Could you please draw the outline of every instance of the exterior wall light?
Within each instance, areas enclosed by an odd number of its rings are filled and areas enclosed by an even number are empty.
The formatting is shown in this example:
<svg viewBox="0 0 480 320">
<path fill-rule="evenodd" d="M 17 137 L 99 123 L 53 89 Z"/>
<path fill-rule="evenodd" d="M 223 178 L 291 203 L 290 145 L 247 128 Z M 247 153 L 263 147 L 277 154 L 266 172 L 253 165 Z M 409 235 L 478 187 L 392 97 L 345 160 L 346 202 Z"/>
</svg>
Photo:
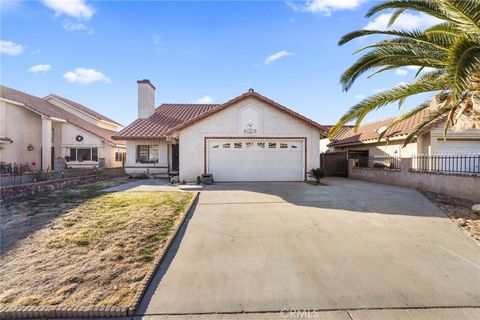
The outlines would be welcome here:
<svg viewBox="0 0 480 320">
<path fill-rule="evenodd" d="M 31 144 L 30 143 L 27 147 L 28 152 L 29 151 L 33 151 L 34 150 L 34 146 Z"/>
</svg>

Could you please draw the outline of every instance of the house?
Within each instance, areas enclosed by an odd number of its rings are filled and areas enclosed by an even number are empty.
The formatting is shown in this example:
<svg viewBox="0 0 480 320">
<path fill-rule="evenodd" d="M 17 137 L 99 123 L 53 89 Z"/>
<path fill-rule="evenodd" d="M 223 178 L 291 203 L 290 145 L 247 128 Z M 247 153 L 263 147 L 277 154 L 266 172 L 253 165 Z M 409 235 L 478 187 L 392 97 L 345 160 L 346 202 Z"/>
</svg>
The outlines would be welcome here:
<svg viewBox="0 0 480 320">
<path fill-rule="evenodd" d="M 179 175 L 180 180 L 193 181 L 202 174 L 211 173 L 216 181 L 302 181 L 307 179 L 307 171 L 313 168 L 319 167 L 319 139 L 326 133 L 323 126 L 251 90 L 222 104 L 163 104 L 155 109 L 155 88 L 149 80 L 138 80 L 138 118 L 112 138 L 126 141 L 127 150 L 126 173 L 132 175 L 147 174 L 155 176 Z"/>
<path fill-rule="evenodd" d="M 1 85 L 0 90 L 0 158 L 4 167 L 14 163 L 34 165 L 35 169 L 50 170 L 55 170 L 55 159 L 65 159 L 68 167 L 92 167 L 102 165 L 109 167 L 122 167 L 126 152 L 125 142 L 112 139 L 112 135 L 116 133 L 121 126 L 118 122 L 108 118 L 80 104 L 54 94 L 41 98 Z"/>
<path fill-rule="evenodd" d="M 348 131 L 355 126 L 352 125 L 344 125 L 331 140 L 328 136 L 320 139 L 320 153 L 324 153 L 329 151 L 330 149 L 329 145 L 334 141 L 338 140 L 341 137 Z M 328 133 L 334 125 L 324 125 L 325 129 Z"/>
<path fill-rule="evenodd" d="M 457 130 L 453 127 L 448 129 L 447 137 L 445 141 L 443 133 L 445 121 L 443 120 L 438 121 L 423 130 L 409 143 L 404 147 L 402 147 L 405 142 L 406 137 L 431 113 L 431 109 L 425 109 L 412 117 L 400 122 L 388 130 L 384 136 L 385 138 L 378 140 L 381 133 L 386 130 L 391 123 L 396 120 L 396 116 L 360 126 L 357 130 L 351 128 L 342 134 L 337 136 L 335 140 L 329 143 L 329 151 L 340 151 L 344 150 L 364 152 L 364 155 L 375 156 L 387 156 L 410 157 L 415 154 L 451 154 L 480 153 L 480 129 Z"/>
</svg>

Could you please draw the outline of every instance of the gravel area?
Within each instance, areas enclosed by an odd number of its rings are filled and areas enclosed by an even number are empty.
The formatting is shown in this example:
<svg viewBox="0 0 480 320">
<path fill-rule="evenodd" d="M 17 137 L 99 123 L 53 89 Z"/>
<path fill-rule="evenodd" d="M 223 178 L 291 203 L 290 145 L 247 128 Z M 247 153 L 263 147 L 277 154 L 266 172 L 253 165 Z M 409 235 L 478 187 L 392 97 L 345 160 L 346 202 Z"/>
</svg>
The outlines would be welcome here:
<svg viewBox="0 0 480 320">
<path fill-rule="evenodd" d="M 475 202 L 473 201 L 454 197 L 442 194 L 421 190 L 417 190 L 420 192 L 445 213 L 461 228 L 466 232 L 474 239 L 476 243 L 480 245 L 480 215 L 471 209 Z"/>
</svg>

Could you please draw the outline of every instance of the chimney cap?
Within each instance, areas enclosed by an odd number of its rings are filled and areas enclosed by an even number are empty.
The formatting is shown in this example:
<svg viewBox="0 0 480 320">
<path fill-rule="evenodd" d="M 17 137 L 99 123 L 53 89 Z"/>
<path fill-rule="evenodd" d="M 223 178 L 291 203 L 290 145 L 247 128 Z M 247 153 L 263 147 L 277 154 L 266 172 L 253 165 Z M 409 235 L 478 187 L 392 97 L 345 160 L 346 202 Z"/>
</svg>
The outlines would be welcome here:
<svg viewBox="0 0 480 320">
<path fill-rule="evenodd" d="M 156 90 L 155 86 L 150 82 L 151 81 L 147 79 L 143 79 L 141 80 L 137 80 L 137 84 L 142 83 L 149 84 L 152 88 Z"/>
</svg>

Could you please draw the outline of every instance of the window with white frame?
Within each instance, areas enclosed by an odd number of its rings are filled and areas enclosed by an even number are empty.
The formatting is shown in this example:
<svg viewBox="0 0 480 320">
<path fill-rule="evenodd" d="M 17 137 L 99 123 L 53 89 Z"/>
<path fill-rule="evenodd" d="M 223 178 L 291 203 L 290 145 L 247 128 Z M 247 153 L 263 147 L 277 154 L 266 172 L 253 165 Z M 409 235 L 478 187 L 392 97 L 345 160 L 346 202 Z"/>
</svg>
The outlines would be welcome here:
<svg viewBox="0 0 480 320">
<path fill-rule="evenodd" d="M 156 145 L 138 145 L 137 148 L 137 153 L 136 162 L 139 163 L 154 163 L 158 162 L 158 146 Z"/>
<path fill-rule="evenodd" d="M 80 162 L 87 161 L 92 161 L 97 162 L 98 160 L 98 148 L 70 148 L 70 157 L 69 161 L 76 161 Z"/>
</svg>

